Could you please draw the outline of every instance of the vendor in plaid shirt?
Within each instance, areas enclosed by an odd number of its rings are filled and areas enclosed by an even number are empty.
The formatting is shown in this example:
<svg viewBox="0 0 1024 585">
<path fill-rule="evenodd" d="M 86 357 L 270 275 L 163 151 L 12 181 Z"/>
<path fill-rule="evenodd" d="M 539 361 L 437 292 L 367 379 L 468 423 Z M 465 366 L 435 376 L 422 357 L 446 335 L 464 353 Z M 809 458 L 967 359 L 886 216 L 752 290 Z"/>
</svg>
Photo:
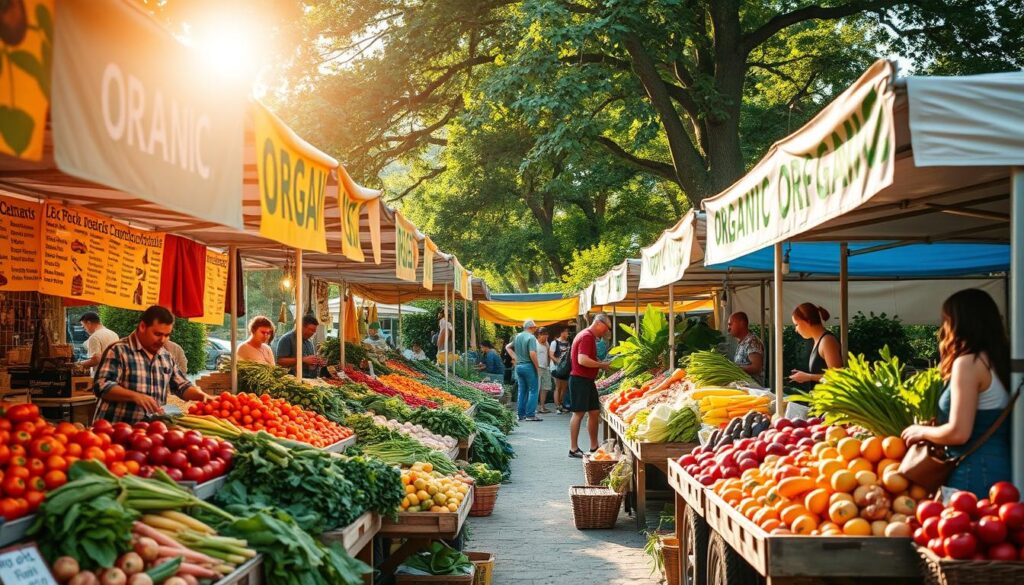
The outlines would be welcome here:
<svg viewBox="0 0 1024 585">
<path fill-rule="evenodd" d="M 174 315 L 162 306 L 151 306 L 143 314 L 135 332 L 109 346 L 103 356 L 96 372 L 94 390 L 99 400 L 93 420 L 104 419 L 113 422 L 122 421 L 132 423 L 142 420 L 146 414 L 162 413 L 169 391 L 186 400 L 206 401 L 210 397 L 198 387 L 192 384 L 176 365 L 170 354 L 163 346 L 173 330 Z"/>
</svg>

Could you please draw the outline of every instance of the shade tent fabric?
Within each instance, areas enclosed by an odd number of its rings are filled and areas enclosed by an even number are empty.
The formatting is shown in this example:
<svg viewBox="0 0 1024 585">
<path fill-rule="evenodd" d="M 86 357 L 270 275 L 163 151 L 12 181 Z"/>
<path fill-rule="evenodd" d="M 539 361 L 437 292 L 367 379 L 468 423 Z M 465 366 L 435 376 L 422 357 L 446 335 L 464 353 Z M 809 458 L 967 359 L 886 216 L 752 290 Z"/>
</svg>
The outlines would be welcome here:
<svg viewBox="0 0 1024 585">
<path fill-rule="evenodd" d="M 482 301 L 478 303 L 478 307 L 480 318 L 503 325 L 520 326 L 528 319 L 532 319 L 539 325 L 548 325 L 563 321 L 575 319 L 579 313 L 579 299 L 574 297 L 560 299 L 529 301 Z"/>
<path fill-rule="evenodd" d="M 531 302 L 556 300 L 565 298 L 564 293 L 491 293 L 491 300 L 498 301 L 512 301 Z"/>
</svg>

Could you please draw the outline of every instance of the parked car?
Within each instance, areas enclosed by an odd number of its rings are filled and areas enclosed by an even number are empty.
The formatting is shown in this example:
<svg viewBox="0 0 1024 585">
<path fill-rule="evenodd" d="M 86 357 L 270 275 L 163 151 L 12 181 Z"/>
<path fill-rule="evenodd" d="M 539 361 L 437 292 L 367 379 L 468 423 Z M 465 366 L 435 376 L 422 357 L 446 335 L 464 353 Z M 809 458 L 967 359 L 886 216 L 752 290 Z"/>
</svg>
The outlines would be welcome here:
<svg viewBox="0 0 1024 585">
<path fill-rule="evenodd" d="M 230 361 L 232 352 L 230 342 L 225 340 L 214 338 L 207 338 L 206 365 L 206 369 L 211 370 L 217 370 L 222 363 L 226 363 Z"/>
</svg>

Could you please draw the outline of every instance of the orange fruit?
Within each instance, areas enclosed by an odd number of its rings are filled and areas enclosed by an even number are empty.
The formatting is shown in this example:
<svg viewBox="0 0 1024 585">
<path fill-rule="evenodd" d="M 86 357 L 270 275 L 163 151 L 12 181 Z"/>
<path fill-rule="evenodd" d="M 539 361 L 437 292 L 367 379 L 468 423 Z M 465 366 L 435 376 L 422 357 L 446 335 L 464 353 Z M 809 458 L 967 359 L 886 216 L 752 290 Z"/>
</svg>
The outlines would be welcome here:
<svg viewBox="0 0 1024 585">
<path fill-rule="evenodd" d="M 808 535 L 817 528 L 817 519 L 815 516 L 808 514 L 798 516 L 791 524 L 790 527 L 795 534 Z"/>
<path fill-rule="evenodd" d="M 846 469 L 845 462 L 838 459 L 832 459 L 820 462 L 819 464 L 819 471 L 821 474 L 829 477 L 838 471 Z"/>
<path fill-rule="evenodd" d="M 772 530 L 769 534 L 776 535 L 791 535 L 794 533 L 788 529 L 781 527 L 779 527 Z"/>
<path fill-rule="evenodd" d="M 923 487 L 913 483 L 909 491 L 909 496 L 916 500 L 920 500 L 925 498 L 928 494 L 927 490 Z"/>
<path fill-rule="evenodd" d="M 853 496 L 851 494 L 842 492 L 837 492 L 830 495 L 829 500 L 829 506 L 837 502 L 842 501 L 854 502 Z"/>
<path fill-rule="evenodd" d="M 883 477 L 883 484 L 890 493 L 895 494 L 900 494 L 907 490 L 909 486 L 909 481 L 901 474 L 896 470 L 890 470 Z"/>
<path fill-rule="evenodd" d="M 855 477 L 859 485 L 878 485 L 878 477 L 873 471 L 865 470 L 855 472 Z"/>
<path fill-rule="evenodd" d="M 861 471 L 869 471 L 873 472 L 875 468 L 873 464 L 865 458 L 857 457 L 847 463 L 847 469 L 855 473 Z"/>
<path fill-rule="evenodd" d="M 834 426 L 829 428 L 826 432 L 826 440 L 835 442 L 847 437 L 846 431 L 842 427 Z"/>
<path fill-rule="evenodd" d="M 778 519 L 778 512 L 774 509 L 770 507 L 763 507 L 754 514 L 752 521 L 756 524 L 760 525 L 767 520 L 774 519 Z"/>
<path fill-rule="evenodd" d="M 862 518 L 853 518 L 842 525 L 843 534 L 853 536 L 870 536 L 872 533 L 872 529 L 870 523 L 866 520 Z"/>
<path fill-rule="evenodd" d="M 829 506 L 829 517 L 831 521 L 840 526 L 844 526 L 848 522 L 857 519 L 858 510 L 855 503 L 847 501 L 839 501 Z M 868 534 L 870 534 L 870 526 L 864 522 L 867 527 Z"/>
<path fill-rule="evenodd" d="M 861 448 L 861 443 L 858 439 L 851 437 L 840 439 L 837 445 L 838 452 L 844 460 L 849 461 L 854 459 L 860 456 Z"/>
<path fill-rule="evenodd" d="M 743 515 L 749 519 L 753 520 L 756 515 L 763 509 L 763 506 L 759 504 L 757 504 L 748 507 L 743 511 Z"/>
<path fill-rule="evenodd" d="M 724 501 L 732 505 L 734 505 L 740 501 L 743 497 L 743 491 L 739 489 L 734 488 L 730 488 L 721 493 L 721 496 Z"/>
<path fill-rule="evenodd" d="M 785 506 L 780 513 L 779 518 L 785 525 L 790 525 L 800 516 L 809 514 L 809 510 L 801 504 L 797 503 L 793 503 Z"/>
<path fill-rule="evenodd" d="M 850 471 L 847 471 L 838 471 L 831 476 L 830 482 L 833 489 L 837 492 L 842 492 L 847 493 L 851 492 L 859 485 L 854 474 Z"/>
<path fill-rule="evenodd" d="M 889 468 L 895 466 L 897 469 L 900 463 L 901 462 L 888 458 L 884 458 L 877 463 L 875 471 L 879 477 L 884 477 L 885 473 Z"/>
<path fill-rule="evenodd" d="M 760 525 L 763 530 L 767 532 L 771 532 L 772 530 L 781 526 L 782 525 L 780 521 L 776 519 L 769 519 L 764 522 L 764 524 Z"/>
<path fill-rule="evenodd" d="M 830 531 L 838 531 L 841 533 L 840 527 L 834 523 L 830 521 L 824 521 L 819 525 L 818 529 L 823 533 Z"/>
<path fill-rule="evenodd" d="M 902 459 L 906 452 L 906 445 L 902 438 L 897 436 L 891 436 L 883 439 L 882 442 L 882 446 L 885 457 L 891 459 L 898 461 Z"/>
<path fill-rule="evenodd" d="M 811 450 L 811 454 L 815 457 L 819 459 L 824 459 L 820 456 L 820 452 L 825 449 L 830 448 L 829 444 L 825 442 L 818 442 L 820 443 L 815 443 Z"/>
<path fill-rule="evenodd" d="M 822 449 L 817 454 L 819 461 L 835 460 L 840 458 L 840 452 L 834 447 L 830 446 L 826 443 L 820 443 L 817 445 L 827 445 Z"/>
<path fill-rule="evenodd" d="M 810 492 L 805 496 L 804 505 L 810 512 L 820 516 L 826 513 L 829 503 L 829 492 L 821 487 Z"/>
<path fill-rule="evenodd" d="M 885 457 L 885 453 L 882 449 L 882 440 L 877 437 L 871 437 L 860 444 L 860 456 L 873 463 L 877 463 Z"/>
</svg>

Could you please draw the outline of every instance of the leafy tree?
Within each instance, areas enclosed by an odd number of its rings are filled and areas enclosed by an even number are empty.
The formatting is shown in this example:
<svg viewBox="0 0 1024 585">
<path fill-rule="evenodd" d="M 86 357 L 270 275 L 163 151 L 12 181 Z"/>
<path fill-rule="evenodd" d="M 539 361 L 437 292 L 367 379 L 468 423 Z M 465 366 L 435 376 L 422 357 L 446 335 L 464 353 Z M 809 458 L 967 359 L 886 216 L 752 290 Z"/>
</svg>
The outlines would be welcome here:
<svg viewBox="0 0 1024 585">
<path fill-rule="evenodd" d="M 170 339 L 181 346 L 188 362 L 188 374 L 194 374 L 206 369 L 206 326 L 179 317 L 175 322 Z M 99 311 L 101 322 L 108 328 L 112 330 L 122 337 L 128 336 L 135 331 L 142 316 L 142 312 L 106 306 L 100 306 Z"/>
</svg>

